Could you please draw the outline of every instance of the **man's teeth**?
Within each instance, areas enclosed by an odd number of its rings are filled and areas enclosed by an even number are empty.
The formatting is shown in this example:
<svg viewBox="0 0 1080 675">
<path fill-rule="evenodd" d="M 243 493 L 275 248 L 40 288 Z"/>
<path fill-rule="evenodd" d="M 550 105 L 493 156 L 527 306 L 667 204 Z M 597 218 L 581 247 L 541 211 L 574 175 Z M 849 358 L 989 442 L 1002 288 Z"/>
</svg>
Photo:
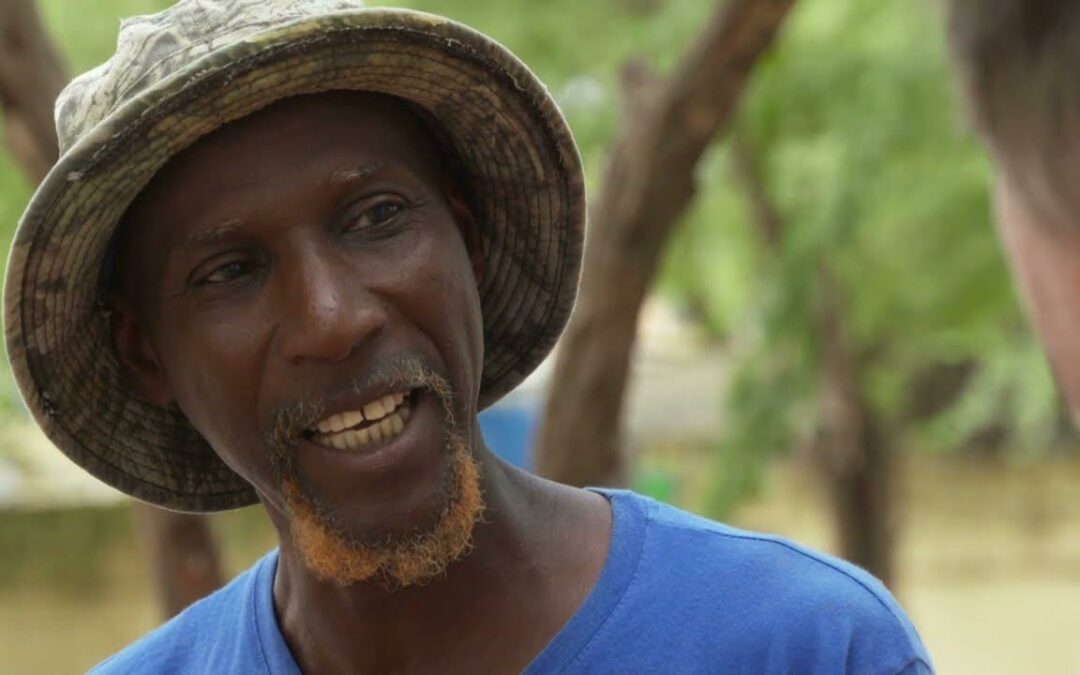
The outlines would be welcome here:
<svg viewBox="0 0 1080 675">
<path fill-rule="evenodd" d="M 356 450 L 369 444 L 392 439 L 401 433 L 410 413 L 409 406 L 401 405 L 393 412 L 377 421 L 361 428 L 346 429 L 335 433 L 317 435 L 314 440 L 320 444 L 343 450 Z"/>
<path fill-rule="evenodd" d="M 363 406 L 362 410 L 349 411 L 329 416 L 316 425 L 317 434 L 315 439 L 318 443 L 341 449 L 356 449 L 367 444 L 391 439 L 401 433 L 410 413 L 409 407 L 405 402 L 405 393 L 386 395 Z M 369 423 L 359 428 L 355 428 L 365 422 Z"/>
<path fill-rule="evenodd" d="M 334 433 L 353 427 L 364 421 L 374 421 L 385 417 L 403 403 L 405 397 L 404 393 L 387 395 L 367 404 L 360 410 L 343 412 L 325 418 L 316 425 L 316 431 L 321 434 Z"/>
</svg>

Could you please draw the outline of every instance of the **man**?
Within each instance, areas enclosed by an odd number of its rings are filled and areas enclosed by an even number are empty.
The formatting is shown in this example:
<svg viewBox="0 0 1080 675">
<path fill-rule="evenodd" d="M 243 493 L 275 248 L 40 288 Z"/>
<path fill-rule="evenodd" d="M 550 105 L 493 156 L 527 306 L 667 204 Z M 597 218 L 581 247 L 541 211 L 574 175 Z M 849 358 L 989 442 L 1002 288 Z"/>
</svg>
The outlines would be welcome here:
<svg viewBox="0 0 1080 675">
<path fill-rule="evenodd" d="M 1075 127 L 1080 118 L 1080 85 L 1075 78 L 1080 61 L 1077 38 L 1080 34 L 1080 4 L 1063 0 L 953 0 L 950 4 L 950 45 L 972 119 L 988 148 L 995 167 L 994 200 L 1000 238 L 1030 316 L 1044 343 L 1060 389 L 1070 406 L 1074 419 L 1080 424 L 1080 314 L 1075 303 L 1080 291 L 1080 193 L 1076 188 L 1080 179 L 1080 158 Z"/>
<path fill-rule="evenodd" d="M 60 448 L 95 475 L 136 497 L 173 509 L 211 511 L 261 502 L 280 536 L 280 547 L 224 588 L 104 663 L 96 672 L 241 673 L 536 672 L 927 673 L 930 662 L 914 630 L 887 591 L 861 570 L 781 540 L 737 531 L 624 492 L 578 490 L 544 481 L 496 460 L 479 435 L 476 413 L 516 385 L 547 354 L 569 315 L 579 270 L 584 216 L 582 172 L 569 130 L 544 88 L 523 65 L 491 40 L 441 18 L 404 11 L 364 9 L 352 0 L 184 0 L 166 12 L 124 23 L 116 57 L 72 83 L 56 106 L 64 156 L 33 198 L 14 243 L 6 291 L 6 337 L 17 379 L 34 416 Z"/>
</svg>

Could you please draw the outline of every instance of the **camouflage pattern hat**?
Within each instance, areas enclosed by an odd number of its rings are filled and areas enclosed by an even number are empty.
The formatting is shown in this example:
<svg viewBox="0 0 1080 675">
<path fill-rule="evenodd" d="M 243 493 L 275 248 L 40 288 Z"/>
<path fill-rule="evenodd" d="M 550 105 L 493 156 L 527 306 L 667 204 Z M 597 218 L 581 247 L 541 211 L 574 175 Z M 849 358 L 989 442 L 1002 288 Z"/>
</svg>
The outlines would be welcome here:
<svg viewBox="0 0 1080 675">
<path fill-rule="evenodd" d="M 161 409 L 142 400 L 127 386 L 114 352 L 98 279 L 117 224 L 132 200 L 169 158 L 213 130 L 284 97 L 333 90 L 363 90 L 390 94 L 413 102 L 434 117 L 459 157 L 476 202 L 487 272 L 480 287 L 486 348 L 479 404 L 485 408 L 517 385 L 550 351 L 569 317 L 578 283 L 584 224 L 584 190 L 580 162 L 570 131 L 548 92 L 527 67 L 495 41 L 448 19 L 412 11 L 365 7 L 357 0 L 182 0 L 165 12 L 124 21 L 114 57 L 71 83 L 58 99 L 56 113 L 62 157 L 32 198 L 19 226 L 10 256 L 5 289 L 4 319 L 8 354 L 25 403 L 50 439 L 68 456 L 98 478 L 139 499 L 180 511 L 215 511 L 255 503 L 254 490 L 222 462 L 178 410 Z"/>
</svg>

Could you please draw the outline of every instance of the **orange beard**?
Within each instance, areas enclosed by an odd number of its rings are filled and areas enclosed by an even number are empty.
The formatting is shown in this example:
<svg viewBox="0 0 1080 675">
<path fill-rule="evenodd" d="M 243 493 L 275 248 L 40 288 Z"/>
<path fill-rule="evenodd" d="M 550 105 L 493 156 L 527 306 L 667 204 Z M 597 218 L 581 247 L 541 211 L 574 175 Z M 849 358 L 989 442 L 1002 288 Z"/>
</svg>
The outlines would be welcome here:
<svg viewBox="0 0 1080 675">
<path fill-rule="evenodd" d="M 467 553 L 471 549 L 473 531 L 484 510 L 480 484 L 481 470 L 463 438 L 451 433 L 450 461 L 446 503 L 435 523 L 428 531 L 394 540 L 365 543 L 350 541 L 326 525 L 293 480 L 284 482 L 284 495 L 290 511 L 290 529 L 294 545 L 306 567 L 319 578 L 343 586 L 377 578 L 392 587 L 405 587 L 423 584 L 443 574 L 449 565 Z"/>
</svg>

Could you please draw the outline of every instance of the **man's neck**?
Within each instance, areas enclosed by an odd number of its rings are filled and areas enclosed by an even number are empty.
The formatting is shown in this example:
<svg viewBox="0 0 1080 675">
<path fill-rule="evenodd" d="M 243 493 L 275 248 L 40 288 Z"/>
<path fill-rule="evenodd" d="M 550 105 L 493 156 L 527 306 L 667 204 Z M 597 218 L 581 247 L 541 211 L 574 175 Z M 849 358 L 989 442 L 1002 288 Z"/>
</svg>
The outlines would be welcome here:
<svg viewBox="0 0 1080 675">
<path fill-rule="evenodd" d="M 284 529 L 274 593 L 279 626 L 304 672 L 431 672 L 520 672 L 577 610 L 600 574 L 610 541 L 611 513 L 606 499 L 599 495 L 545 481 L 503 463 L 483 448 L 478 454 L 483 465 L 485 512 L 474 533 L 473 548 L 465 557 L 451 564 L 444 575 L 425 585 L 393 590 L 377 582 L 364 582 L 345 587 L 318 580 L 303 566 Z"/>
</svg>

